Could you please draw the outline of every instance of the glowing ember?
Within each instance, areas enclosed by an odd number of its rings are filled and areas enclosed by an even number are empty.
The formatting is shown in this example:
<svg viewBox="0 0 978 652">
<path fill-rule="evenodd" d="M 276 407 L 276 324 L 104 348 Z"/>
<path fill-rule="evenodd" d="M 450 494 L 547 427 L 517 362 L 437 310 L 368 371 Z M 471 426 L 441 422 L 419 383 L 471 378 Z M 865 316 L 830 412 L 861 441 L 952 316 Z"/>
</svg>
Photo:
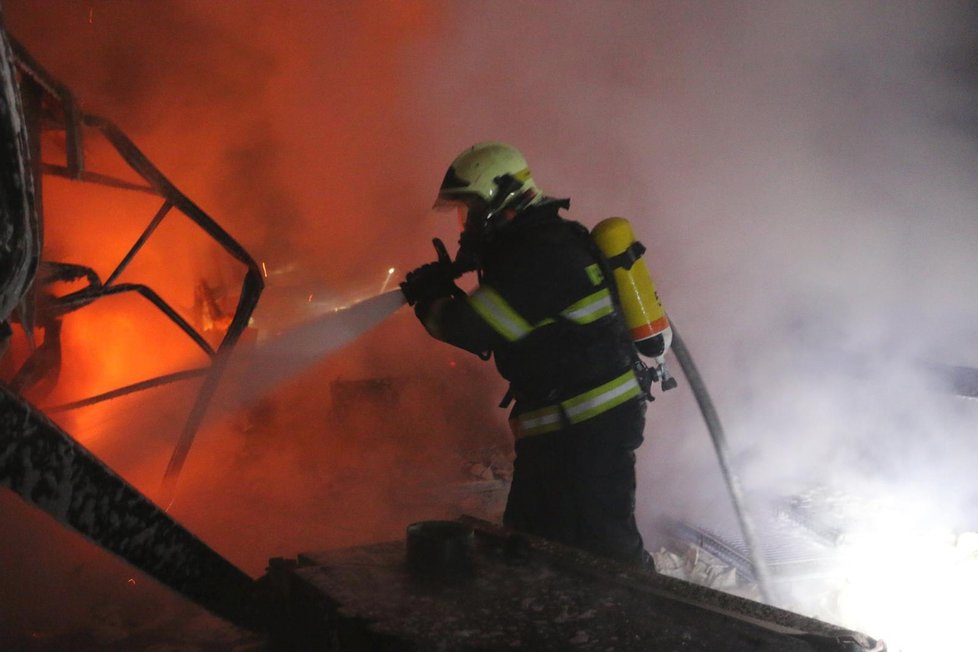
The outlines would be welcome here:
<svg viewBox="0 0 978 652">
<path fill-rule="evenodd" d="M 391 278 L 396 271 L 394 267 L 390 267 L 387 272 L 386 277 L 380 289 L 380 292 L 383 293 L 387 288 Z"/>
</svg>

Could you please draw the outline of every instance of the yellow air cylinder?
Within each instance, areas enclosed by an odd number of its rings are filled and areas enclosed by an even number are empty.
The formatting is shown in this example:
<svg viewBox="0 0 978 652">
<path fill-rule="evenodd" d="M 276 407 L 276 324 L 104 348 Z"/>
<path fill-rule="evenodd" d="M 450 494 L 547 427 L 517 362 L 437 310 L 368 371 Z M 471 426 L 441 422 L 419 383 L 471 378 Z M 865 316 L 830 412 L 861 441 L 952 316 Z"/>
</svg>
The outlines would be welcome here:
<svg viewBox="0 0 978 652">
<path fill-rule="evenodd" d="M 626 324 L 639 351 L 649 357 L 661 357 L 671 343 L 671 330 L 668 319 L 656 291 L 654 283 L 643 259 L 644 248 L 636 241 L 629 221 L 620 217 L 610 217 L 598 223 L 591 232 L 592 238 L 611 263 Z"/>
</svg>

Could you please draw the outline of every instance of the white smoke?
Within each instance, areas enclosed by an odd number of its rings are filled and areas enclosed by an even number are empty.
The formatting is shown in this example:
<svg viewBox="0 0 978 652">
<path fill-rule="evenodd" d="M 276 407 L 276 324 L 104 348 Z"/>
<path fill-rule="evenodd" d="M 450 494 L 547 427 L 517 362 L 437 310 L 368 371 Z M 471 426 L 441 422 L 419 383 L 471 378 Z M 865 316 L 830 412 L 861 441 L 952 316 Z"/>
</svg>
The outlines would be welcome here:
<svg viewBox="0 0 978 652">
<path fill-rule="evenodd" d="M 768 3 L 735 6 L 605 3 L 574 6 L 551 2 L 538 8 L 465 5 L 454 17 L 448 38 L 438 44 L 423 90 L 436 100 L 425 115 L 452 138 L 444 146 L 445 158 L 472 140 L 500 137 L 524 148 L 538 180 L 549 193 L 574 199 L 570 216 L 589 224 L 614 213 L 635 221 L 665 301 L 697 357 L 729 428 L 734 447 L 765 463 L 743 469 L 747 478 L 798 466 L 819 466 L 810 448 L 841 458 L 859 442 L 887 449 L 905 427 L 948 430 L 941 400 L 929 397 L 917 379 L 919 362 L 978 363 L 973 272 L 978 264 L 974 135 L 966 130 L 975 93 L 974 80 L 964 77 L 974 16 L 962 7 L 931 8 L 915 3 Z M 854 433 L 872 425 L 891 434 L 863 442 Z M 684 426 L 662 424 L 661 437 Z M 654 409 L 668 410 L 669 394 Z"/>
<path fill-rule="evenodd" d="M 978 263 L 978 155 L 974 108 L 978 93 L 974 70 L 976 12 L 964 4 L 755 2 L 750 4 L 618 3 L 463 6 L 454 21 L 423 90 L 440 101 L 426 115 L 453 138 L 444 148 L 446 160 L 457 148 L 484 138 L 508 140 L 525 149 L 538 181 L 550 194 L 573 197 L 571 217 L 590 225 L 613 213 L 631 218 L 645 243 L 664 303 L 693 351 L 726 425 L 736 467 L 756 513 L 766 509 L 770 500 L 822 485 L 870 500 L 888 495 L 924 526 L 959 531 L 978 528 L 978 484 L 972 479 L 978 456 L 972 442 L 978 407 L 940 392 L 921 366 L 930 363 L 978 365 L 978 304 L 973 291 Z M 651 536 L 654 516 L 664 512 L 729 533 L 737 530 L 707 435 L 682 388 L 651 405 L 646 445 L 640 450 L 640 525 Z"/>
</svg>

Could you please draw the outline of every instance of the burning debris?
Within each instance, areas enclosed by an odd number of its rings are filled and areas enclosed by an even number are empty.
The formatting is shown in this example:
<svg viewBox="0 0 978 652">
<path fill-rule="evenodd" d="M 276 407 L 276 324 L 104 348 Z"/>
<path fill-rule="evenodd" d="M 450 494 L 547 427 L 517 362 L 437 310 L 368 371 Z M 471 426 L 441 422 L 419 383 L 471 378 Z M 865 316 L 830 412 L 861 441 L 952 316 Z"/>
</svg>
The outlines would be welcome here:
<svg viewBox="0 0 978 652">
<path fill-rule="evenodd" d="M 156 197 L 159 203 L 146 227 L 104 280 L 92 265 L 42 260 L 33 296 L 24 295 L 15 316 L 33 350 L 9 381 L 14 391 L 32 392 L 35 399 L 50 393 L 60 373 L 62 358 L 62 322 L 69 315 L 114 295 L 142 296 L 206 355 L 206 367 L 164 374 L 84 398 L 76 398 L 51 409 L 55 412 L 78 409 L 109 399 L 168 383 L 199 377 L 205 380 L 189 413 L 164 478 L 164 503 L 169 503 L 178 475 L 225 367 L 228 354 L 244 332 L 263 286 L 256 262 L 228 233 L 172 184 L 113 123 L 82 111 L 71 92 L 36 62 L 24 48 L 14 42 L 12 55 L 5 56 L 4 65 L 16 63 L 20 96 L 25 98 L 23 121 L 34 153 L 30 158 L 22 150 L 10 159 L 25 170 L 34 169 L 33 198 L 38 211 L 46 204 L 48 222 L 68 221 L 67 216 L 53 214 L 45 189 L 49 178 L 64 178 L 79 186 L 92 186 Z M 203 280 L 196 288 L 206 318 L 202 334 L 150 285 L 120 280 L 163 224 L 184 218 L 219 245 L 226 256 L 245 267 L 234 311 L 230 315 L 219 308 L 212 289 Z M 86 157 L 86 145 L 91 139 L 117 156 L 112 172 L 104 172 Z M 19 230 L 20 244 L 42 239 L 37 219 L 34 230 Z M 35 323 L 45 332 L 41 347 L 33 348 Z M 22 285 L 16 274 L 4 286 L 4 292 Z M 61 144 L 63 160 L 53 160 Z M 7 101 L 8 111 L 15 111 L 18 104 Z M 17 215 L 34 215 L 32 210 L 21 210 Z M 59 294 L 55 288 L 68 286 Z M 33 160 L 33 169 L 25 164 Z"/>
<path fill-rule="evenodd" d="M 657 573 L 688 581 L 695 584 L 737 595 L 749 596 L 756 600 L 761 596 L 755 591 L 745 591 L 736 568 L 707 552 L 696 544 L 688 544 L 685 550 L 680 553 L 670 551 L 663 548 L 653 554 Z"/>
<path fill-rule="evenodd" d="M 43 69 L 19 44 L 8 49 L 6 33 L 0 28 L 4 92 L 0 124 L 25 132 L 30 148 L 14 147 L 19 141 L 14 132 L 2 149 L 4 175 L 12 171 L 21 191 L 29 193 L 27 204 L 3 206 L 2 223 L 4 263 L 15 263 L 0 276 L 4 301 L 2 351 L 9 370 L 11 357 L 6 345 L 11 333 L 7 320 L 10 312 L 28 349 L 0 389 L 0 483 L 64 524 L 171 587 L 233 621 L 242 622 L 241 600 L 247 600 L 251 579 L 183 528 L 15 392 L 38 398 L 50 393 L 62 374 L 62 338 L 74 325 L 63 325 L 67 318 L 116 296 L 141 296 L 207 357 L 206 367 L 157 376 L 59 406 L 53 412 L 72 410 L 175 381 L 196 377 L 204 379 L 167 473 L 170 492 L 226 362 L 227 354 L 242 334 L 263 286 L 256 265 L 240 245 L 203 211 L 171 184 L 114 123 L 80 110 L 71 92 Z M 215 346 L 148 284 L 121 280 L 165 221 L 172 222 L 181 215 L 245 268 L 236 307 Z M 155 198 L 155 215 L 104 280 L 93 265 L 41 260 L 32 290 L 28 292 L 31 244 L 42 240 L 40 208 L 47 209 L 45 224 L 67 225 L 81 216 L 58 214 L 47 200 L 49 186 L 58 198 L 65 190 L 93 186 Z M 117 172 L 104 172 L 85 155 L 92 140 L 101 143 L 95 150 L 115 152 Z M 99 349 L 105 342 L 98 338 L 88 346 Z M 36 343 L 36 328 L 43 332 L 43 341 Z M 10 83 L 15 77 L 17 85 L 12 96 Z M 64 160 L 55 160 L 60 145 Z M 77 209 L 84 201 L 66 204 Z"/>
</svg>

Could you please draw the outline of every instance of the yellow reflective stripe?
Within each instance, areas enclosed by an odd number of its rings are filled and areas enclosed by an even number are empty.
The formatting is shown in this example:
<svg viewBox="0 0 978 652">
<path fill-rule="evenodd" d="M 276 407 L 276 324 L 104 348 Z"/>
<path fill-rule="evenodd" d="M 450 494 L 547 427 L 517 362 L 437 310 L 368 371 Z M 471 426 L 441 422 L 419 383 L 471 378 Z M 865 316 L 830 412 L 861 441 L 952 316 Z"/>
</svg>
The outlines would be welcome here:
<svg viewBox="0 0 978 652">
<path fill-rule="evenodd" d="M 492 328 L 510 342 L 515 342 L 530 334 L 533 330 L 554 323 L 554 318 L 546 318 L 532 325 L 516 312 L 501 295 L 489 286 L 484 285 L 468 297 L 469 304 Z M 609 290 L 604 288 L 577 301 L 560 312 L 561 316 L 580 325 L 587 325 L 614 312 L 614 304 Z"/>
<path fill-rule="evenodd" d="M 571 423 L 576 423 L 589 419 L 641 394 L 641 389 L 633 372 L 630 370 L 624 374 L 596 388 L 563 402 L 562 405 Z"/>
<path fill-rule="evenodd" d="M 482 286 L 478 290 L 468 297 L 469 304 L 492 328 L 510 342 L 516 341 L 527 335 L 533 330 L 532 326 L 510 307 L 503 297 L 489 286 Z"/>
<path fill-rule="evenodd" d="M 517 428 L 515 429 L 518 437 L 528 436 L 542 434 L 560 429 L 562 424 L 560 410 L 558 406 L 548 406 L 548 407 L 522 414 L 514 418 Z"/>
<path fill-rule="evenodd" d="M 581 325 L 588 324 L 613 313 L 614 309 L 609 289 L 605 288 L 578 301 L 562 311 L 561 315 Z"/>
<path fill-rule="evenodd" d="M 565 401 L 558 405 L 549 406 L 516 416 L 511 421 L 512 428 L 517 439 L 528 436 L 537 435 L 558 430 L 563 426 L 561 412 L 565 414 L 569 422 L 573 424 L 585 421 L 641 395 L 641 388 L 633 372 L 629 371 L 602 385 Z"/>
</svg>

